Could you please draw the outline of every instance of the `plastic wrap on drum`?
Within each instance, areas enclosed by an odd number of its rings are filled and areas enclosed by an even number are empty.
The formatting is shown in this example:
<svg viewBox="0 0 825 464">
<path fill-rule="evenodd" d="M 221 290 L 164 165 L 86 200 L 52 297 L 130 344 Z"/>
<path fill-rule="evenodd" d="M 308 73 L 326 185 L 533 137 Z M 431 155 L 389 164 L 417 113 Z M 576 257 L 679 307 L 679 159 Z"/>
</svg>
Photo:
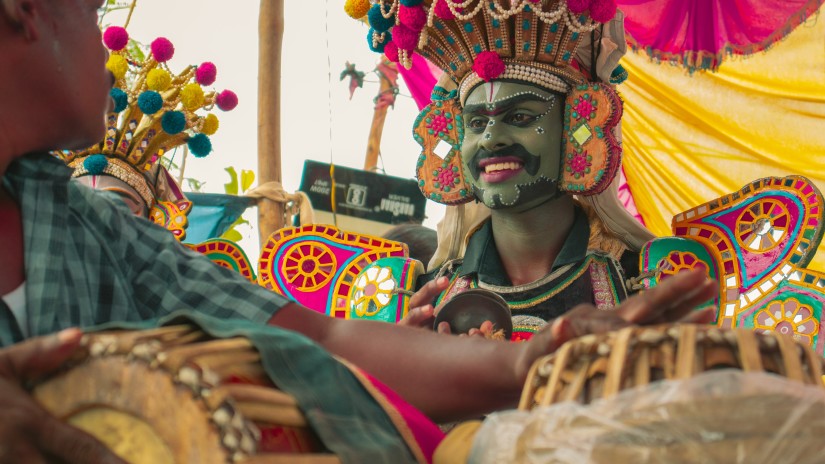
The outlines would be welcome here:
<svg viewBox="0 0 825 464">
<path fill-rule="evenodd" d="M 737 370 L 719 370 L 701 374 L 686 380 L 663 381 L 622 392 L 611 398 L 594 401 L 589 405 L 567 402 L 529 411 L 506 411 L 488 416 L 475 439 L 469 461 L 474 464 L 513 463 L 698 463 L 822 463 L 825 458 L 825 389 L 796 382 L 773 374 L 744 372 Z"/>
</svg>

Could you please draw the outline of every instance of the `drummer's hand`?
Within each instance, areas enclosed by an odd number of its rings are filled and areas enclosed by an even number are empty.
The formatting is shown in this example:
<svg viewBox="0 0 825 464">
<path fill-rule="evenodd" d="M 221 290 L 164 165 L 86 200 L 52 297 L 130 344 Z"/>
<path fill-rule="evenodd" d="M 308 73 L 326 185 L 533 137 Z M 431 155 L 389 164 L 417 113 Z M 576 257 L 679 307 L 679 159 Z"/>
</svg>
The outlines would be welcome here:
<svg viewBox="0 0 825 464">
<path fill-rule="evenodd" d="M 0 463 L 34 463 L 51 462 L 80 463 L 123 463 L 111 451 L 91 436 L 58 420 L 41 407 L 22 387 L 25 382 L 37 379 L 59 368 L 79 346 L 82 333 L 77 329 L 67 329 L 57 334 L 32 339 L 0 350 Z"/>
<path fill-rule="evenodd" d="M 448 277 L 442 276 L 427 283 L 410 298 L 409 307 L 411 308 L 403 319 L 398 322 L 398 325 L 426 328 L 431 328 L 434 322 L 436 312 L 432 302 L 447 288 L 449 281 Z"/>
<path fill-rule="evenodd" d="M 551 322 L 548 327 L 539 332 L 528 341 L 521 361 L 518 366 L 520 378 L 524 378 L 533 362 L 539 357 L 553 352 L 567 341 L 587 334 L 607 332 L 635 324 L 647 325 L 671 322 L 709 323 L 715 319 L 715 309 L 711 308 L 699 311 L 692 311 L 697 306 L 716 296 L 719 287 L 715 281 L 706 278 L 704 271 L 683 272 L 662 281 L 655 287 L 628 299 L 614 310 L 607 311 L 599 310 L 592 305 L 580 305 Z"/>
<path fill-rule="evenodd" d="M 459 336 L 465 337 L 467 336 L 472 337 L 491 338 L 494 331 L 494 322 L 487 320 L 482 323 L 479 327 L 470 329 L 467 333 L 459 334 Z M 445 321 L 440 323 L 436 331 L 441 334 L 451 334 L 452 332 L 448 322 Z"/>
</svg>

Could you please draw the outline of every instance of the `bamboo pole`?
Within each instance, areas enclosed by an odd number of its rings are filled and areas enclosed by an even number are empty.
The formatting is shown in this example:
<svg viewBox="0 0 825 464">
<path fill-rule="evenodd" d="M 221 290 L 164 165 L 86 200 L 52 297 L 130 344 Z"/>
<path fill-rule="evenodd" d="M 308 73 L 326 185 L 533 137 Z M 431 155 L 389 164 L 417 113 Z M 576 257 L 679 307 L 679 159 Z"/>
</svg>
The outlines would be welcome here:
<svg viewBox="0 0 825 464">
<path fill-rule="evenodd" d="M 259 18 L 259 53 L 258 120 L 258 178 L 259 186 L 271 181 L 281 182 L 281 150 L 280 85 L 283 32 L 284 0 L 261 0 Z M 272 233 L 283 227 L 284 211 L 282 204 L 265 199 L 261 199 L 258 204 L 258 222 L 260 242 L 262 246 Z"/>
<path fill-rule="evenodd" d="M 380 80 L 380 86 L 378 95 L 376 101 L 375 109 L 369 135 L 365 160 L 364 170 L 373 171 L 377 167 L 383 130 L 388 109 L 389 106 L 394 103 L 395 97 L 395 91 L 397 80 L 397 68 L 395 63 L 389 61 L 382 54 L 381 63 L 378 68 Z"/>
</svg>

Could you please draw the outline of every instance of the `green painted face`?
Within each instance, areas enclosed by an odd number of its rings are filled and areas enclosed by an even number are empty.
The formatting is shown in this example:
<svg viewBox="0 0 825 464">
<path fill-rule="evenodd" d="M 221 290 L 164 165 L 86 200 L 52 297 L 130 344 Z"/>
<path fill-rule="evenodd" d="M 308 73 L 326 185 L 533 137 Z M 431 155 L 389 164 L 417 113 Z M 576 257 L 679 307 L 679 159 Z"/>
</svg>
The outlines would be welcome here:
<svg viewBox="0 0 825 464">
<path fill-rule="evenodd" d="M 472 187 L 477 198 L 489 208 L 511 208 L 528 209 L 559 196 L 558 183 L 560 176 L 563 99 L 560 95 L 529 84 L 493 81 L 479 86 L 469 94 L 464 104 L 463 118 L 466 123 L 461 155 L 465 177 Z"/>
</svg>

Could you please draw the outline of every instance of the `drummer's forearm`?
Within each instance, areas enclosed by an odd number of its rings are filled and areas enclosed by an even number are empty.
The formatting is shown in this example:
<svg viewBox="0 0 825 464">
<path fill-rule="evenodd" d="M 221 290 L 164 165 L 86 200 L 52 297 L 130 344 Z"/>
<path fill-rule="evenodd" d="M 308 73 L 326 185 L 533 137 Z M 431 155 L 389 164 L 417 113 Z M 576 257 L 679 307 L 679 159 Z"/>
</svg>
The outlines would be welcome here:
<svg viewBox="0 0 825 464">
<path fill-rule="evenodd" d="M 495 409 L 514 407 L 518 400 L 526 373 L 516 367 L 525 364 L 521 358 L 525 354 L 523 345 L 489 341 L 481 339 L 440 335 L 420 329 L 396 326 L 378 322 L 333 319 L 295 305 L 289 305 L 278 312 L 270 323 L 300 332 L 319 343 L 331 352 L 348 360 L 376 377 L 435 420 L 453 420 L 476 416 Z"/>
</svg>

